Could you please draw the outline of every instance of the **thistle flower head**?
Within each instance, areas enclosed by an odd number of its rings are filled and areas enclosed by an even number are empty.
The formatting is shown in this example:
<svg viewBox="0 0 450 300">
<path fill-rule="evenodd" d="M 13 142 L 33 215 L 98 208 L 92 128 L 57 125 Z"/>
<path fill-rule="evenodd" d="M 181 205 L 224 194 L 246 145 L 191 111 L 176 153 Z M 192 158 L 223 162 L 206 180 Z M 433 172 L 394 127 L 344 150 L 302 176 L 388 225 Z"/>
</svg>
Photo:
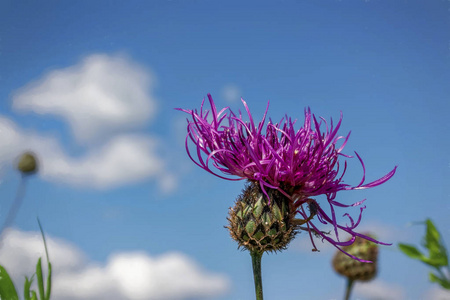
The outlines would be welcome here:
<svg viewBox="0 0 450 300">
<path fill-rule="evenodd" d="M 359 155 L 355 152 L 363 168 L 363 176 L 361 182 L 354 187 L 342 182 L 347 166 L 346 160 L 342 165 L 341 159 L 352 157 L 341 153 L 349 137 L 337 135 L 342 119 L 342 113 L 338 123 L 334 125 L 332 119 L 329 124 L 325 119 L 314 117 L 309 108 L 304 111 L 305 119 L 302 127 L 295 129 L 296 121 L 286 116 L 277 123 L 270 120 L 266 123 L 268 104 L 262 120 L 256 124 L 245 101 L 242 101 L 249 120 L 245 121 L 240 111 L 236 115 L 228 107 L 218 111 L 210 94 L 207 94 L 211 110 L 203 110 L 204 99 L 199 111 L 195 110 L 178 109 L 191 115 L 187 126 L 186 151 L 193 162 L 203 169 L 218 177 L 229 180 L 247 180 L 258 183 L 269 201 L 268 189 L 278 190 L 291 201 L 290 205 L 300 218 L 297 222 L 298 227 L 309 232 L 314 249 L 317 250 L 312 238 L 312 234 L 318 235 L 338 248 L 352 244 L 357 236 L 376 242 L 371 238 L 353 231 L 359 224 L 364 206 L 360 208 L 360 215 L 356 222 L 347 214 L 351 224 L 344 226 L 337 223 L 334 207 L 360 206 L 363 201 L 348 205 L 335 200 L 337 191 L 363 189 L 377 186 L 387 181 L 394 175 L 396 167 L 386 175 L 375 181 L 365 184 L 365 167 Z M 330 224 L 334 227 L 335 239 L 322 232 L 313 222 L 315 215 L 322 224 Z M 329 214 L 313 197 L 325 194 L 329 207 Z M 340 242 L 338 232 L 339 228 L 353 236 L 350 241 Z M 189 140 L 194 144 L 193 152 L 189 146 Z"/>
</svg>

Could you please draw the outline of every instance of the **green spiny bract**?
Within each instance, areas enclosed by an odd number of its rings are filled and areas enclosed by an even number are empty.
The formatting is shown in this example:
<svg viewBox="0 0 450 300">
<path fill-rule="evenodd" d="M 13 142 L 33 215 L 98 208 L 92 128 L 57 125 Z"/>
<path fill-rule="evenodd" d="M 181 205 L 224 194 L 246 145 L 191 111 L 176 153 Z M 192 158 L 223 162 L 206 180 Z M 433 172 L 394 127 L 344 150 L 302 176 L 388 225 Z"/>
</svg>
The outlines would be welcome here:
<svg viewBox="0 0 450 300">
<path fill-rule="evenodd" d="M 336 272 L 352 280 L 368 281 L 374 278 L 377 272 L 378 245 L 370 241 L 357 237 L 356 238 L 355 242 L 351 245 L 341 248 L 345 251 L 363 260 L 372 261 L 372 263 L 361 262 L 354 259 L 339 251 L 336 254 L 333 259 L 333 267 Z"/>
<path fill-rule="evenodd" d="M 295 234 L 293 221 L 295 213 L 291 207 L 289 199 L 277 190 L 267 188 L 265 189 L 270 198 L 270 205 L 266 195 L 265 195 L 258 182 L 250 182 L 245 188 L 242 193 L 237 199 L 234 207 L 230 208 L 228 220 L 229 224 L 228 228 L 233 239 L 238 242 L 239 248 L 243 247 L 252 252 L 256 252 L 277 251 L 285 249 Z"/>
</svg>

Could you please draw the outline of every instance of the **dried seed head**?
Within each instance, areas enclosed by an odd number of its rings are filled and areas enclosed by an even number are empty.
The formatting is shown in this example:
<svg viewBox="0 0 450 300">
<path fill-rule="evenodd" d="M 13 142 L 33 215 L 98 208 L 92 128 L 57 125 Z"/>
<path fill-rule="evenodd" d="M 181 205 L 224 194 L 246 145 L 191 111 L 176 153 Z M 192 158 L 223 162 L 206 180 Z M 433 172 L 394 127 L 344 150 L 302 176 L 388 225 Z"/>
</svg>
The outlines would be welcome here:
<svg viewBox="0 0 450 300">
<path fill-rule="evenodd" d="M 370 241 L 357 237 L 356 238 L 355 242 L 351 245 L 341 248 L 345 251 L 352 255 L 364 260 L 372 261 L 372 263 L 362 262 L 354 259 L 339 251 L 334 256 L 332 264 L 336 272 L 352 280 L 368 281 L 372 279 L 376 276 L 377 270 L 378 245 Z"/>
<path fill-rule="evenodd" d="M 250 251 L 264 252 L 269 251 L 279 251 L 285 249 L 295 235 L 293 222 L 295 212 L 292 211 L 289 199 L 278 191 L 266 188 L 266 191 L 271 200 L 269 205 L 267 197 L 262 190 L 258 182 L 250 182 L 245 188 L 242 193 L 237 199 L 234 207 L 230 208 L 228 220 L 229 224 L 228 228 L 233 239 L 238 242 L 239 247 L 243 247 Z"/>
</svg>

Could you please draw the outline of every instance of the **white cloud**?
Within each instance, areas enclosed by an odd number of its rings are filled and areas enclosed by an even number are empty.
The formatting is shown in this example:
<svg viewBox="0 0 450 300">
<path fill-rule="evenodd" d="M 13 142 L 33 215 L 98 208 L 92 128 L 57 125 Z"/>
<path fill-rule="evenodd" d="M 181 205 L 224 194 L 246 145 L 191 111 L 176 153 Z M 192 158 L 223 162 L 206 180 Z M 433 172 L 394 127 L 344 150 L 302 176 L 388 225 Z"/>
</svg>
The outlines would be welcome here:
<svg viewBox="0 0 450 300">
<path fill-rule="evenodd" d="M 353 292 L 355 296 L 355 299 L 374 300 L 399 300 L 406 299 L 406 295 L 404 289 L 400 286 L 393 284 L 388 283 L 378 280 L 367 282 L 358 282 L 355 284 Z"/>
<path fill-rule="evenodd" d="M 450 298 L 450 290 L 446 290 L 442 288 L 440 288 L 437 284 L 427 292 L 425 297 L 424 298 L 424 299 L 433 300 L 449 300 Z"/>
<path fill-rule="evenodd" d="M 229 102 L 233 102 L 238 101 L 241 97 L 241 91 L 238 86 L 237 86 L 233 84 L 229 84 L 225 86 L 224 86 L 222 90 L 222 96 L 225 100 Z"/>
<path fill-rule="evenodd" d="M 17 91 L 13 96 L 13 108 L 22 111 L 31 111 L 41 114 L 54 114 L 62 117 L 69 122 L 76 137 L 80 141 L 93 141 L 122 130 L 142 126 L 155 114 L 156 102 L 154 98 L 150 93 L 154 80 L 150 73 L 123 56 L 113 56 L 101 54 L 96 54 L 87 57 L 78 64 L 67 68 L 51 71 L 41 79 L 25 86 Z"/>
<path fill-rule="evenodd" d="M 163 192 L 169 192 L 175 189 L 177 184 L 177 177 L 168 170 L 167 161 L 162 158 L 161 153 L 162 146 L 158 139 L 149 135 L 128 133 L 132 128 L 138 129 L 147 123 L 155 113 L 156 101 L 149 91 L 155 79 L 150 73 L 123 56 L 97 54 L 86 57 L 79 64 L 63 69 L 51 71 L 40 79 L 18 90 L 13 97 L 13 109 L 24 111 L 30 111 L 41 114 L 53 114 L 61 117 L 69 123 L 78 142 L 84 142 L 85 152 L 77 157 L 68 155 L 57 139 L 34 132 L 24 130 L 5 117 L 0 116 L 0 139 L 9 146 L 0 148 L 0 165 L 9 163 L 24 151 L 31 150 L 37 154 L 41 164 L 40 175 L 46 180 L 74 185 L 104 189 L 141 181 L 147 178 L 154 178 Z"/>
<path fill-rule="evenodd" d="M 128 135 L 115 137 L 107 143 L 96 149 L 79 159 L 70 158 L 61 153 L 55 153 L 43 162 L 43 176 L 48 177 L 53 180 L 58 180 L 79 185 L 105 188 L 136 181 L 140 179 L 152 176 L 156 176 L 164 172 L 162 162 L 155 154 L 156 146 L 155 141 L 149 138 L 141 136 L 132 136 Z"/>
<path fill-rule="evenodd" d="M 3 266 L 5 266 L 14 280 L 23 281 L 24 275 L 30 276 L 34 273 L 37 260 L 41 256 L 44 260 L 45 254 L 44 246 L 40 232 L 26 232 L 8 228 L 3 231 L 1 242 L 0 261 Z M 85 255 L 71 244 L 63 240 L 56 238 L 47 238 L 46 240 L 52 264 L 57 266 L 56 270 L 76 271 L 80 265 L 84 264 L 86 260 Z"/>
<path fill-rule="evenodd" d="M 8 164 L 24 151 L 31 150 L 36 153 L 40 163 L 39 174 L 48 181 L 61 182 L 73 185 L 105 189 L 139 181 L 145 178 L 152 178 L 156 179 L 161 190 L 168 191 L 176 187 L 176 177 L 166 170 L 166 164 L 158 154 L 159 145 L 157 141 L 149 136 L 125 134 L 112 137 L 109 141 L 102 145 L 88 150 L 86 154 L 76 158 L 68 156 L 55 138 L 41 135 L 34 132 L 27 132 L 19 128 L 11 121 L 0 116 L 0 138 L 8 147 L 0 147 L 0 165 Z"/>
<path fill-rule="evenodd" d="M 68 300 L 83 299 L 99 300 L 152 299 L 158 300 L 209 299 L 226 293 L 231 282 L 226 276 L 206 271 L 190 258 L 183 254 L 174 252 L 155 257 L 143 252 L 125 252 L 111 255 L 105 264 L 87 262 L 80 250 L 63 240 L 47 237 L 49 252 L 54 272 L 52 288 L 52 299 L 64 299 Z M 29 276 L 33 273 L 38 256 L 44 257 L 43 246 L 38 233 L 26 232 L 10 229 L 5 234 L 0 259 L 12 276 L 15 281 L 23 285 L 23 275 Z"/>
</svg>

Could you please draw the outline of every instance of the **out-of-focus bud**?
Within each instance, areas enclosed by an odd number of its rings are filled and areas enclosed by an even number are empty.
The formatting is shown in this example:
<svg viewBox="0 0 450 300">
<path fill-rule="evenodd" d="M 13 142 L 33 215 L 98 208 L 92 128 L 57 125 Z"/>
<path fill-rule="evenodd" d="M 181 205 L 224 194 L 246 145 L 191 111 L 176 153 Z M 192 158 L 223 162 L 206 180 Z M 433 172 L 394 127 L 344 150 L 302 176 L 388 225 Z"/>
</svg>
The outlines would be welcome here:
<svg viewBox="0 0 450 300">
<path fill-rule="evenodd" d="M 24 175 L 29 175 L 33 174 L 38 171 L 38 164 L 37 159 L 34 153 L 30 152 L 24 152 L 20 157 L 17 165 L 17 169 Z"/>
<path fill-rule="evenodd" d="M 372 279 L 376 276 L 377 270 L 378 249 L 378 245 L 370 241 L 357 237 L 356 238 L 355 242 L 351 245 L 342 248 L 343 250 L 361 259 L 373 262 L 371 263 L 367 263 L 358 261 L 350 257 L 339 251 L 334 256 L 332 264 L 336 272 L 352 280 L 368 281 Z"/>
</svg>

